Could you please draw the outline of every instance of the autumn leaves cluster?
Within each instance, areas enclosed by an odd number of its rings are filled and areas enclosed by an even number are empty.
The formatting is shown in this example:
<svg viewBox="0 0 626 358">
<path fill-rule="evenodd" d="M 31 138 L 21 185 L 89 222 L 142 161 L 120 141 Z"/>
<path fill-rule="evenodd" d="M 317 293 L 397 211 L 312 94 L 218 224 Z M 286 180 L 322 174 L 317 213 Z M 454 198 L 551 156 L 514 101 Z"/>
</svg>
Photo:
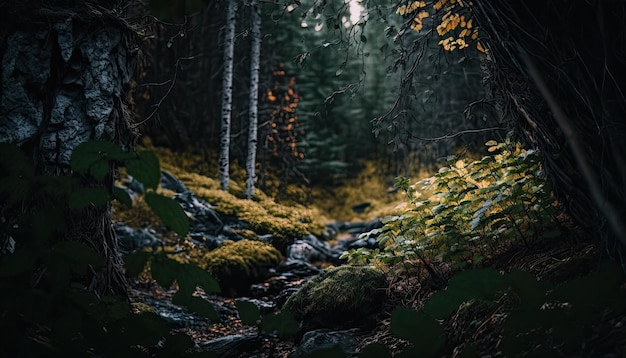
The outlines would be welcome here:
<svg viewBox="0 0 626 358">
<path fill-rule="evenodd" d="M 478 27 L 474 25 L 468 9 L 468 5 L 461 0 L 438 0 L 436 1 L 408 1 L 397 8 L 396 12 L 400 15 L 408 18 L 412 17 L 410 28 L 418 32 L 422 31 L 424 27 L 424 19 L 429 18 L 433 18 L 435 22 L 437 34 L 442 38 L 438 43 L 444 50 L 449 51 L 459 50 L 467 48 L 474 42 L 477 50 L 483 53 L 487 53 L 487 50 L 479 40 L 479 31 Z"/>
</svg>

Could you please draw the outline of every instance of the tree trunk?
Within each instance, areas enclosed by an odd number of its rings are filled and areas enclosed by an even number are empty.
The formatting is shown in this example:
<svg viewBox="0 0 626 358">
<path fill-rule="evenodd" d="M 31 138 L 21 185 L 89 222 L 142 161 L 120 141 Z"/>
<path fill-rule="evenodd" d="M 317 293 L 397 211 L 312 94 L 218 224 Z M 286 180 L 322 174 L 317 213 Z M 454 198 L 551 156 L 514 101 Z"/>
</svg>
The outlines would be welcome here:
<svg viewBox="0 0 626 358">
<path fill-rule="evenodd" d="M 626 227 L 622 219 L 626 213 L 626 143 L 623 139 L 626 134 L 624 116 L 626 112 L 626 78 L 622 69 L 626 63 L 624 56 L 626 29 L 623 21 L 626 16 L 626 4 L 620 0 L 603 0 L 563 3 L 535 0 L 522 2 L 508 1 L 503 2 L 475 1 L 474 11 L 477 19 L 490 39 L 490 55 L 485 59 L 486 76 L 492 92 L 505 116 L 516 119 L 523 135 L 543 151 L 544 165 L 554 184 L 556 193 L 575 219 L 592 235 L 600 234 L 606 250 L 615 257 L 621 257 L 626 249 Z"/>
<path fill-rule="evenodd" d="M 46 175 L 70 175 L 70 155 L 79 144 L 92 139 L 104 139 L 128 147 L 134 144 L 135 134 L 130 123 L 127 96 L 135 62 L 135 35 L 119 17 L 115 1 L 78 3 L 48 2 L 5 2 L 0 5 L 0 11 L 4 29 L 0 31 L 2 70 L 0 81 L 0 142 L 15 144 L 24 150 L 31 158 L 37 174 Z M 65 214 L 67 229 L 61 239 L 85 242 L 105 258 L 105 265 L 101 270 L 92 272 L 85 285 L 97 294 L 126 294 L 125 280 L 122 274 L 122 263 L 116 239 L 111 227 L 110 207 L 87 209 L 78 213 L 69 211 Z M 109 177 L 104 185 L 112 189 L 113 178 Z M 99 182 L 85 182 L 85 186 L 102 186 Z"/>
<path fill-rule="evenodd" d="M 252 38 L 251 51 L 251 62 L 249 112 L 248 154 L 246 164 L 247 175 L 246 186 L 246 195 L 249 200 L 254 194 L 255 171 L 257 144 L 258 103 L 259 81 L 261 43 L 261 22 L 260 9 L 258 0 L 252 0 L 251 3 L 252 10 L 251 14 L 252 20 L 252 27 L 251 34 Z"/>
<path fill-rule="evenodd" d="M 224 41 L 224 69 L 222 91 L 222 119 L 220 135 L 219 177 L 222 190 L 227 190 L 229 182 L 229 158 L 230 136 L 230 129 L 232 106 L 233 57 L 237 4 L 237 0 L 228 0 L 226 31 Z"/>
</svg>

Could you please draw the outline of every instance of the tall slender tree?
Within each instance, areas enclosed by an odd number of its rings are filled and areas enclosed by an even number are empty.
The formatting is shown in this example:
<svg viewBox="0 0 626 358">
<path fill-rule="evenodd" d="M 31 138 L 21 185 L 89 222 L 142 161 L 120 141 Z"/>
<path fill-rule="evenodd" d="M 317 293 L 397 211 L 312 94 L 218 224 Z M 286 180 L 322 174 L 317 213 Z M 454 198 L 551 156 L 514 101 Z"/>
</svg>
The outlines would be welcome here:
<svg viewBox="0 0 626 358">
<path fill-rule="evenodd" d="M 251 7 L 252 8 L 251 15 L 252 24 L 251 35 L 252 39 L 251 44 L 250 86 L 249 105 L 249 122 L 248 145 L 248 151 L 246 165 L 247 174 L 246 187 L 246 194 L 247 198 L 251 198 L 254 194 L 255 168 L 257 144 L 258 101 L 260 61 L 261 45 L 261 21 L 260 8 L 258 0 L 251 0 Z"/>
<path fill-rule="evenodd" d="M 220 140 L 219 171 L 220 185 L 222 190 L 227 190 L 229 182 L 229 158 L 230 136 L 230 128 L 232 108 L 232 91 L 234 52 L 235 28 L 236 22 L 237 0 L 228 0 L 226 27 L 224 42 L 224 67 L 222 91 L 222 110 Z"/>
</svg>

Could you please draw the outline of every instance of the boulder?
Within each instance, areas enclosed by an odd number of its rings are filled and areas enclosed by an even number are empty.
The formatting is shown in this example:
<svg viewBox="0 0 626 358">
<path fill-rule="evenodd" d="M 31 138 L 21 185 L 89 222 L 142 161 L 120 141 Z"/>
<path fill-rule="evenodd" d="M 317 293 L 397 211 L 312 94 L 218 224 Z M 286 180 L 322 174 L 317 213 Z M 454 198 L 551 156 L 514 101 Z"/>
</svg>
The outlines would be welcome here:
<svg viewBox="0 0 626 358">
<path fill-rule="evenodd" d="M 223 294 L 234 297 L 248 295 L 251 284 L 258 282 L 269 277 L 268 273 L 270 268 L 278 266 L 283 260 L 281 253 L 276 249 L 270 245 L 259 241 L 247 240 L 241 240 L 236 242 L 230 241 L 226 241 L 220 246 L 214 250 L 209 252 L 203 257 L 202 262 L 204 266 L 219 282 Z"/>
<path fill-rule="evenodd" d="M 124 224 L 120 223 L 115 223 L 113 226 L 122 253 L 126 254 L 138 249 L 149 247 L 154 251 L 164 242 L 157 238 L 154 232 L 147 228 L 139 229 L 135 229 Z"/>
<path fill-rule="evenodd" d="M 346 354 L 353 354 L 357 345 L 356 336 L 360 332 L 356 329 L 352 329 L 337 331 L 333 331 L 326 329 L 320 329 L 305 333 L 298 348 L 296 350 L 289 358 L 295 358 L 308 357 L 314 352 L 321 349 L 331 349 L 333 348 L 339 352 Z"/>
<path fill-rule="evenodd" d="M 387 279 L 383 273 L 373 268 L 360 266 L 342 266 L 325 270 L 308 281 L 288 299 L 283 308 L 293 313 L 297 319 L 301 320 L 304 328 L 343 327 L 358 326 L 367 322 L 367 318 L 373 318 L 381 309 L 381 305 L 386 297 Z"/>
</svg>

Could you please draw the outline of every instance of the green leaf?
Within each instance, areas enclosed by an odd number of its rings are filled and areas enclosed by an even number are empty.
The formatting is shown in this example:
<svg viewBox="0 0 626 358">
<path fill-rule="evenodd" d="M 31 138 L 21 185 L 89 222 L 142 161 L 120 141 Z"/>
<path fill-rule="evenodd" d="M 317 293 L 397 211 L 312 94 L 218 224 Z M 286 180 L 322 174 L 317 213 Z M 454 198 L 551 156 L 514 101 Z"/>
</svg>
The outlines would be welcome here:
<svg viewBox="0 0 626 358">
<path fill-rule="evenodd" d="M 294 334 L 299 330 L 299 326 L 292 312 L 288 311 L 282 311 L 277 314 L 269 314 L 263 318 L 260 324 L 260 329 L 267 333 L 274 333 L 282 337 L 286 337 L 290 336 Z"/>
<path fill-rule="evenodd" d="M 160 164 L 158 159 L 154 153 L 150 151 L 142 151 L 137 153 L 136 157 L 125 161 L 128 174 L 132 176 L 146 187 L 156 190 L 160 182 Z"/>
<path fill-rule="evenodd" d="M 379 343 L 372 343 L 363 348 L 358 354 L 358 358 L 393 358 L 389 351 L 388 347 L 383 344 Z"/>
<path fill-rule="evenodd" d="M 332 345 L 334 346 L 329 347 L 319 348 L 308 354 L 303 357 L 307 358 L 345 358 L 349 357 L 347 353 L 342 350 L 337 344 Z"/>
<path fill-rule="evenodd" d="M 111 166 L 109 162 L 105 160 L 102 160 L 95 163 L 90 167 L 88 172 L 97 180 L 101 182 L 105 179 L 106 175 L 110 172 Z"/>
<path fill-rule="evenodd" d="M 250 325 L 256 325 L 260 318 L 260 311 L 257 305 L 248 301 L 238 300 L 235 302 L 238 312 L 239 312 L 239 316 L 243 324 Z"/>
<path fill-rule="evenodd" d="M 28 271 L 34 268 L 36 261 L 38 257 L 37 253 L 33 250 L 24 250 L 17 250 L 14 254 L 3 256 L 0 262 L 0 277 L 8 277 L 15 276 Z"/>
<path fill-rule="evenodd" d="M 108 331 L 112 333 L 112 341 L 119 341 L 124 342 L 129 346 L 140 345 L 146 347 L 155 345 L 163 338 L 169 335 L 170 329 L 164 320 L 159 316 L 154 313 L 148 312 L 142 312 L 144 313 L 131 315 L 127 318 L 116 322 Z"/>
<path fill-rule="evenodd" d="M 0 143 L 0 171 L 3 175 L 0 175 L 0 194 L 6 195 L 5 199 L 7 203 L 19 202 L 25 197 L 30 189 L 31 178 L 33 177 L 33 169 L 25 153 L 16 146 L 12 144 L 4 143 Z"/>
<path fill-rule="evenodd" d="M 192 338 L 188 334 L 181 332 L 177 332 L 173 333 L 170 333 L 169 337 L 166 338 L 165 344 L 163 348 L 163 353 L 172 356 L 181 355 L 181 353 L 186 351 L 194 347 L 194 342 Z"/>
<path fill-rule="evenodd" d="M 113 194 L 113 198 L 118 200 L 118 201 L 124 205 L 129 208 L 132 208 L 132 199 L 124 189 L 118 186 L 114 186 L 112 194 Z"/>
<path fill-rule="evenodd" d="M 102 140 L 91 140 L 93 141 L 84 142 L 78 145 L 74 150 L 70 159 L 70 166 L 73 171 L 83 174 L 91 173 L 97 180 L 102 180 L 108 171 L 109 165 L 108 161 L 119 161 L 128 158 L 131 154 L 125 152 L 117 145 L 111 142 Z"/>
<path fill-rule="evenodd" d="M 409 340 L 412 343 L 426 356 L 434 356 L 443 349 L 444 343 L 443 328 L 439 322 L 430 316 L 412 309 L 402 308 L 398 308 L 392 312 L 391 323 L 391 330 L 393 334 L 400 338 Z"/>
<path fill-rule="evenodd" d="M 77 210 L 86 209 L 92 205 L 98 207 L 103 207 L 108 203 L 110 199 L 108 191 L 104 188 L 84 188 L 72 192 L 69 194 L 68 203 L 70 209 Z"/>
<path fill-rule="evenodd" d="M 450 280 L 448 288 L 445 290 L 437 292 L 431 296 L 424 306 L 424 312 L 441 319 L 446 318 L 458 308 L 461 303 L 474 299 L 489 299 L 493 298 L 494 294 L 505 289 L 504 279 L 497 271 L 489 269 L 475 269 L 461 272 L 457 274 Z"/>
<path fill-rule="evenodd" d="M 519 297 L 521 302 L 520 303 L 523 308 L 538 309 L 547 301 L 546 295 L 548 291 L 552 289 L 551 285 L 541 281 L 538 281 L 536 277 L 531 273 L 515 270 L 505 275 L 505 280 Z"/>
<path fill-rule="evenodd" d="M 128 277 L 136 277 L 144 270 L 147 263 L 153 255 L 152 253 L 145 251 L 136 251 L 124 257 L 125 265 L 125 272 Z"/>
<path fill-rule="evenodd" d="M 190 263 L 183 265 L 183 271 L 185 276 L 191 278 L 197 286 L 199 286 L 208 294 L 221 292 L 219 285 L 217 281 L 210 273 L 196 265 L 197 264 Z"/>
<path fill-rule="evenodd" d="M 474 296 L 471 292 L 445 289 L 441 291 L 435 292 L 424 305 L 424 312 L 437 318 L 444 319 L 454 312 L 464 302 L 471 300 Z"/>
<path fill-rule="evenodd" d="M 164 254 L 160 254 L 155 256 L 151 264 L 151 269 L 152 277 L 156 280 L 158 284 L 166 288 L 171 286 L 178 275 L 181 264 L 174 260 L 169 258 Z"/>
<path fill-rule="evenodd" d="M 155 214 L 160 218 L 163 223 L 179 235 L 184 236 L 189 232 L 189 220 L 179 203 L 172 199 L 152 192 L 145 193 L 145 201 Z"/>
<path fill-rule="evenodd" d="M 188 299 L 189 301 L 187 307 L 193 312 L 210 319 L 215 321 L 219 320 L 219 316 L 211 303 L 198 296 L 192 296 Z"/>
</svg>

